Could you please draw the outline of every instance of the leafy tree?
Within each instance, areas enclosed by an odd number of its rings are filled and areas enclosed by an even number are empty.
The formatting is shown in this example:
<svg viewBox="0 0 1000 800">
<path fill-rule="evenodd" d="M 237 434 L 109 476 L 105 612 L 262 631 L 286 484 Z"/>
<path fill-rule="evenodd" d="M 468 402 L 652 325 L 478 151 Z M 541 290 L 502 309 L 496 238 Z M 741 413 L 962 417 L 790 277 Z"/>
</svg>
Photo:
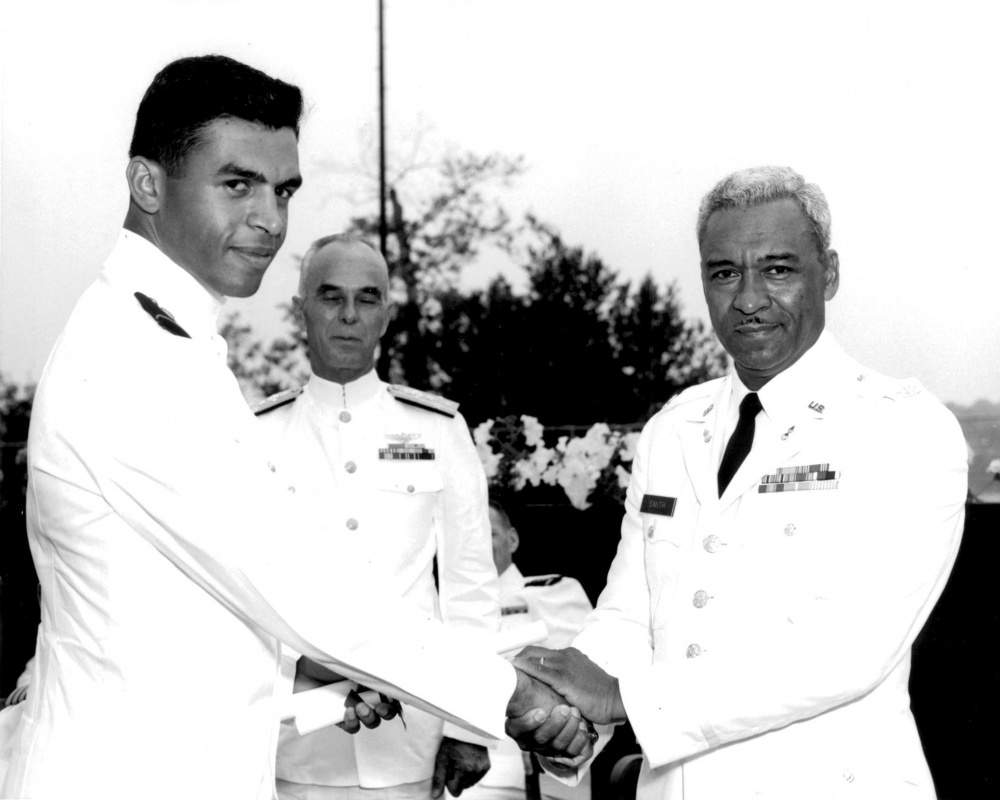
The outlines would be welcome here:
<svg viewBox="0 0 1000 800">
<path fill-rule="evenodd" d="M 466 415 L 474 423 L 489 417 L 526 413 L 553 425 L 589 425 L 595 422 L 630 423 L 647 419 L 677 391 L 721 373 L 725 360 L 700 323 L 682 319 L 674 283 L 662 292 L 650 276 L 634 292 L 597 256 L 566 245 L 554 229 L 531 218 L 528 223 L 532 243 L 526 248 L 529 289 L 524 296 L 513 295 L 507 282 L 498 278 L 485 292 L 462 298 L 450 295 L 445 305 L 446 330 L 438 357 L 452 378 L 448 395 L 461 402 Z"/>
<path fill-rule="evenodd" d="M 480 155 L 469 153 L 444 157 L 429 188 L 428 199 L 403 200 L 405 174 L 389 192 L 391 213 L 388 222 L 389 236 L 386 255 L 398 310 L 383 340 L 377 370 L 392 381 L 420 387 L 445 388 L 449 382 L 448 374 L 435 359 L 441 328 L 441 296 L 455 290 L 460 270 L 488 246 L 509 249 L 514 235 L 508 215 L 496 195 L 495 189 L 506 186 L 524 171 L 523 160 L 498 154 Z M 379 220 L 377 214 L 354 217 L 348 230 L 374 242 L 378 240 Z"/>
</svg>

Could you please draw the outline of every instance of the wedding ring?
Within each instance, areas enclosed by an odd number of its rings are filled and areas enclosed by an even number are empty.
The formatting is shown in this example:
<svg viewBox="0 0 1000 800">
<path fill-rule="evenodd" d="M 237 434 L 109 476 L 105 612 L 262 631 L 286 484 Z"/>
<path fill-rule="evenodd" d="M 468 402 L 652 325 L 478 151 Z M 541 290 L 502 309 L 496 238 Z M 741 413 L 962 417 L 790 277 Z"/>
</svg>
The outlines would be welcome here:
<svg viewBox="0 0 1000 800">
<path fill-rule="evenodd" d="M 544 665 L 545 657 L 540 657 L 539 661 L 539 665 L 540 667 L 544 667 Z"/>
</svg>

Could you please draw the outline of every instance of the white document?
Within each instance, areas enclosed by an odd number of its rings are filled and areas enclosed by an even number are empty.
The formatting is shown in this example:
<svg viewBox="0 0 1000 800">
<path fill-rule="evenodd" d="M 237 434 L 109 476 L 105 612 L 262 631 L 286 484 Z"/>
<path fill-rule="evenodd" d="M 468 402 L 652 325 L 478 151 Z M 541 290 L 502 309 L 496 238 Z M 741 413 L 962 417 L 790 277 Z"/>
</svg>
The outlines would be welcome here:
<svg viewBox="0 0 1000 800">
<path fill-rule="evenodd" d="M 293 720 L 299 734 L 304 735 L 329 726 L 341 723 L 344 719 L 345 705 L 349 693 L 359 686 L 353 681 L 345 680 L 318 688 L 292 694 L 287 700 L 282 716 L 283 721 Z M 492 634 L 491 643 L 494 651 L 499 654 L 511 653 L 529 645 L 544 641 L 548 635 L 547 627 L 542 620 L 529 623 Z M 428 706 L 419 698 L 405 693 L 395 699 L 434 714 L 434 708 Z M 371 706 L 380 701 L 378 692 L 368 690 L 360 694 L 361 699 Z"/>
</svg>

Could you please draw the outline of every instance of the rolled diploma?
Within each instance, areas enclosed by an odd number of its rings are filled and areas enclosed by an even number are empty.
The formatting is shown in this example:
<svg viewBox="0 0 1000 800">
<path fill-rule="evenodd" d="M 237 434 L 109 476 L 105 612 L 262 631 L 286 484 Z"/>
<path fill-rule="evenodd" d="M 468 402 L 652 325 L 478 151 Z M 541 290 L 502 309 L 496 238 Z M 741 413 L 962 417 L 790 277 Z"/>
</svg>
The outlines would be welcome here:
<svg viewBox="0 0 1000 800">
<path fill-rule="evenodd" d="M 357 684 L 353 681 L 345 680 L 321 687 L 293 694 L 287 700 L 282 717 L 283 721 L 293 720 L 298 734 L 303 735 L 343 722 L 347 697 L 352 690 L 356 690 Z M 549 633 L 543 620 L 505 629 L 492 635 L 493 651 L 500 655 L 521 649 L 526 646 L 544 641 Z M 361 699 L 370 705 L 375 705 L 379 700 L 379 693 L 368 689 L 360 694 Z"/>
</svg>

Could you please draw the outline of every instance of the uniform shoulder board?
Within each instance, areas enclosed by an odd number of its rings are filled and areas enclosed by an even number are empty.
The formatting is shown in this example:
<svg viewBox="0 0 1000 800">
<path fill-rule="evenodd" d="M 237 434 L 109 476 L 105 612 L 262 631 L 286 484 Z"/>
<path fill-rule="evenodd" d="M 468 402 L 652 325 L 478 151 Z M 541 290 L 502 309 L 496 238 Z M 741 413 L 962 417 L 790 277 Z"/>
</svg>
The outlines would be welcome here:
<svg viewBox="0 0 1000 800">
<path fill-rule="evenodd" d="M 252 403 L 250 407 L 251 411 L 257 416 L 261 415 L 294 401 L 303 392 L 303 386 L 279 392 L 261 400 Z"/>
<path fill-rule="evenodd" d="M 917 378 L 897 379 L 871 371 L 860 373 L 857 377 L 859 394 L 868 396 L 873 399 L 886 398 L 896 401 L 904 400 L 926 392 L 923 386 Z"/>
<path fill-rule="evenodd" d="M 897 381 L 895 386 L 886 395 L 895 400 L 903 400 L 915 396 L 924 392 L 924 388 L 918 379 L 914 378 L 902 380 Z"/>
<path fill-rule="evenodd" d="M 662 411 L 676 408 L 687 403 L 698 401 L 715 394 L 722 379 L 720 378 L 690 387 L 676 394 L 669 399 L 660 410 Z"/>
<path fill-rule="evenodd" d="M 558 574 L 552 574 L 548 575 L 536 576 L 525 579 L 525 587 L 545 587 L 554 585 L 560 582 L 563 578 L 563 576 Z"/>
<path fill-rule="evenodd" d="M 396 385 L 388 385 L 388 392 L 398 401 L 425 409 L 451 418 L 455 417 L 459 407 L 459 403 L 440 396 L 435 395 L 406 386 Z"/>
</svg>

